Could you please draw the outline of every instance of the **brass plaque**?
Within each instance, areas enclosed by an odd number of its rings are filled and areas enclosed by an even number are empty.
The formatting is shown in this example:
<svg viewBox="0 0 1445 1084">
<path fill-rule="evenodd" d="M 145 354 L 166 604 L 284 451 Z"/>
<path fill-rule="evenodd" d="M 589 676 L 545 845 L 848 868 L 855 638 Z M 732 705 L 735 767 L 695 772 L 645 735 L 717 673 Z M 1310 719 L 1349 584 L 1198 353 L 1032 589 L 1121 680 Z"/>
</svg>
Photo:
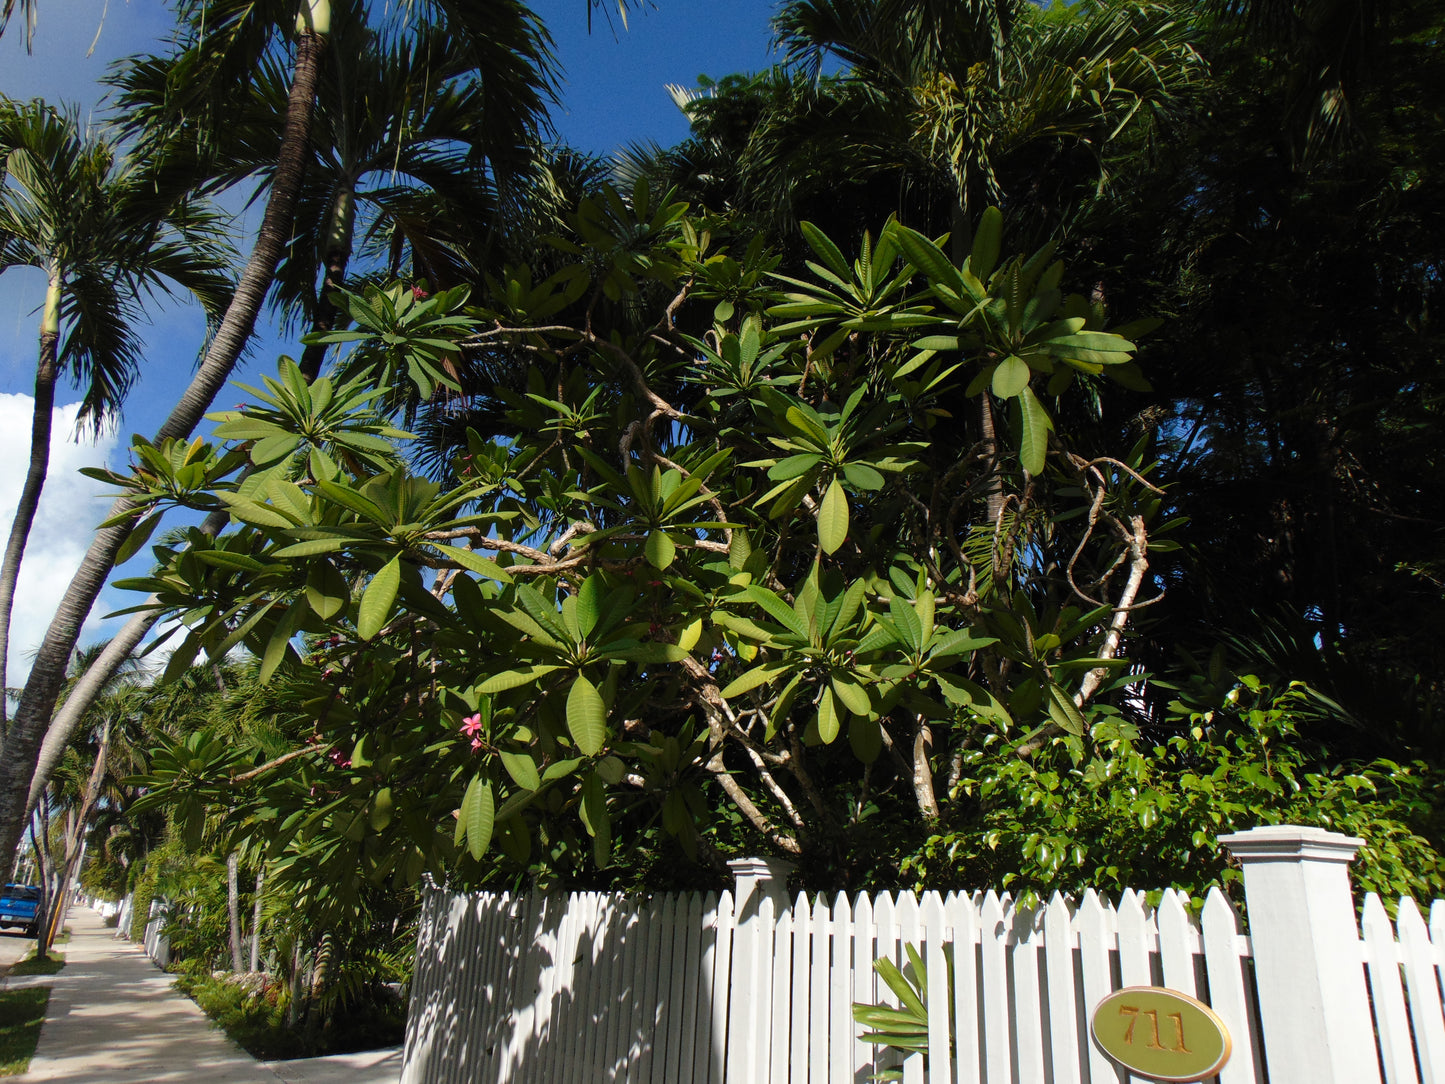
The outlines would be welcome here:
<svg viewBox="0 0 1445 1084">
<path fill-rule="evenodd" d="M 1096 1043 L 1111 1058 L 1133 1073 L 1164 1082 L 1197 1082 L 1217 1074 L 1231 1056 L 1231 1038 L 1223 1022 L 1207 1005 L 1188 995 L 1162 987 L 1137 986 L 1120 989 L 1099 1001 L 1090 1024 Z"/>
</svg>

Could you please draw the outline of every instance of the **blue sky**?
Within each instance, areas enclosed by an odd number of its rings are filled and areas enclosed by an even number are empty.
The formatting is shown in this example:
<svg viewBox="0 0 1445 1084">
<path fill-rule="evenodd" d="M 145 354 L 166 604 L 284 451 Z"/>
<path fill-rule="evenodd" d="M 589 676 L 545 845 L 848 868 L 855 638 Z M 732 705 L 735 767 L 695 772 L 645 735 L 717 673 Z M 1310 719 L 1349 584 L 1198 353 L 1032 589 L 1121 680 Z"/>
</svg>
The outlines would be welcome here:
<svg viewBox="0 0 1445 1084">
<path fill-rule="evenodd" d="M 653 140 L 666 147 L 686 137 L 688 125 L 665 91 L 666 83 L 695 86 L 697 78 L 763 69 L 773 61 L 769 23 L 775 0 L 659 0 L 655 6 L 631 11 L 628 30 L 595 12 L 589 36 L 584 0 L 536 0 L 532 5 L 551 31 L 565 75 L 553 123 L 560 140 L 601 156 L 633 141 Z M 95 446 L 67 443 L 77 393 L 61 387 L 48 491 L 36 524 L 16 604 L 10 679 L 16 685 L 29 670 L 24 655 L 43 635 L 44 627 L 107 504 L 99 486 L 74 474 L 79 466 L 103 462 L 122 467 L 130 433 L 152 434 L 189 378 L 204 327 L 197 313 L 182 304 L 156 307 L 152 325 L 144 329 L 148 365 L 128 403 L 120 430 Z M 99 119 L 100 79 L 117 57 L 158 50 L 171 21 L 161 0 L 41 0 L 33 54 L 25 53 L 18 12 L 0 41 L 0 92 L 16 100 L 37 97 L 78 106 L 82 119 Z M 45 285 L 38 272 L 12 271 L 0 276 L 0 529 L 8 530 L 27 453 L 37 314 Z M 278 351 L 295 349 L 266 330 L 237 377 L 250 383 L 270 370 Z M 85 639 L 106 635 L 112 624 L 99 621 L 101 614 L 136 600 L 126 593 L 106 590 L 92 617 Z M 223 409 L 246 395 L 227 390 L 216 400 Z M 145 557 L 137 557 L 123 574 L 143 572 Z M 252 211 L 242 228 L 253 228 L 259 215 Z"/>
</svg>

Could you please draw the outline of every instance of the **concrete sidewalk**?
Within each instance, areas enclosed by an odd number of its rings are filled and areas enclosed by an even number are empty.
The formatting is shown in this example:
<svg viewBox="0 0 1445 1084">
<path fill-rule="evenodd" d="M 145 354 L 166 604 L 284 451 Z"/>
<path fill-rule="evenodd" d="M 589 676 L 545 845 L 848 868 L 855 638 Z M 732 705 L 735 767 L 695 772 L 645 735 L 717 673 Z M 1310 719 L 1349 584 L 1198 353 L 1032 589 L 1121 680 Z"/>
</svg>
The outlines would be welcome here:
<svg viewBox="0 0 1445 1084">
<path fill-rule="evenodd" d="M 74 1084 L 162 1084 L 166 1082 L 205 1082 L 209 1084 L 332 1084 L 395 1084 L 400 1074 L 400 1052 L 394 1050 L 269 1064 L 258 1062 L 226 1037 L 189 998 L 173 988 L 171 977 L 158 970 L 136 945 L 114 941 L 98 916 L 87 908 L 75 907 L 66 920 L 74 933 L 65 950 L 67 965 L 58 975 L 13 980 L 9 986 L 51 985 L 52 992 L 36 1055 L 20 1082 L 65 1081 Z"/>
</svg>

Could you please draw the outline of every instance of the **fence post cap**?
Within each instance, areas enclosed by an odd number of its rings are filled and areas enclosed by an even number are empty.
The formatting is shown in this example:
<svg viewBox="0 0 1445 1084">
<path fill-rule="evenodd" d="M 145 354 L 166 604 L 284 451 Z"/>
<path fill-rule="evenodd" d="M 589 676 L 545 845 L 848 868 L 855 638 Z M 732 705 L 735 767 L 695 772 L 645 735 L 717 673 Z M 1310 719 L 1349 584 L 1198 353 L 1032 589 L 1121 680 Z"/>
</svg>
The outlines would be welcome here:
<svg viewBox="0 0 1445 1084">
<path fill-rule="evenodd" d="M 744 906 L 755 890 L 761 888 L 764 894 L 785 901 L 788 877 L 796 868 L 796 864 L 786 859 L 755 857 L 728 860 L 727 865 L 734 875 L 735 883 L 734 914 L 740 914 Z"/>
<path fill-rule="evenodd" d="M 1292 825 L 1260 826 L 1243 832 L 1219 836 L 1217 840 L 1242 862 L 1281 860 L 1308 860 L 1350 863 L 1365 840 L 1320 828 Z"/>
</svg>

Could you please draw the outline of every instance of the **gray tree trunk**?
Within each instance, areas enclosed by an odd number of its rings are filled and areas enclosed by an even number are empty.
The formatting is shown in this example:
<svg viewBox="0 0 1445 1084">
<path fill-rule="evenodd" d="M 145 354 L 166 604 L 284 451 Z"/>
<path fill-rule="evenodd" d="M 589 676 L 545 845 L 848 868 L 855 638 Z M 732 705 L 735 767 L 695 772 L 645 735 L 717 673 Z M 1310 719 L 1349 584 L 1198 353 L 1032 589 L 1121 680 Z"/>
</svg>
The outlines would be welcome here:
<svg viewBox="0 0 1445 1084">
<path fill-rule="evenodd" d="M 260 936 L 262 921 L 262 912 L 264 877 L 264 858 L 260 867 L 257 871 L 253 909 L 253 920 L 250 941 L 249 971 L 254 972 L 258 971 L 260 967 Z"/>
<path fill-rule="evenodd" d="M 239 852 L 233 851 L 227 856 L 227 875 L 228 907 L 231 959 L 233 972 L 240 972 L 244 969 L 243 946 L 239 912 L 239 890 L 238 886 Z"/>
</svg>

